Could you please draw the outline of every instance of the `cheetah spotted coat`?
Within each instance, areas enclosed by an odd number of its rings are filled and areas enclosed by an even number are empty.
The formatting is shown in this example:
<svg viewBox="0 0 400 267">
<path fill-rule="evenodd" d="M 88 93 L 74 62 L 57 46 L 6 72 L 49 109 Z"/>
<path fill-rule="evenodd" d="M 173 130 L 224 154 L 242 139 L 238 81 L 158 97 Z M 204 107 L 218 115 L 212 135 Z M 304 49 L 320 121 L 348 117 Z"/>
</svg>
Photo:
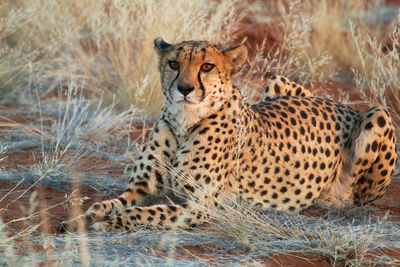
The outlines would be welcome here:
<svg viewBox="0 0 400 267">
<path fill-rule="evenodd" d="M 382 196 L 390 183 L 396 160 L 396 138 L 390 117 L 385 109 L 373 107 L 368 112 L 360 112 L 330 100 L 313 96 L 309 91 L 283 77 L 275 76 L 269 81 L 263 102 L 250 106 L 244 101 L 239 89 L 232 85 L 232 76 L 238 72 L 247 57 L 247 49 L 243 46 L 236 46 L 223 50 L 205 41 L 188 41 L 173 45 L 157 38 L 155 42 L 155 49 L 159 56 L 159 66 L 164 97 L 166 104 L 150 138 L 133 166 L 133 174 L 126 191 L 118 198 L 94 204 L 83 214 L 58 226 L 59 231 L 76 231 L 82 228 L 111 231 L 125 231 L 141 225 L 171 228 L 191 227 L 207 221 L 208 215 L 204 208 L 200 210 L 198 203 L 211 207 L 218 207 L 219 201 L 225 197 L 245 200 L 255 207 L 296 212 L 317 202 L 336 207 L 356 203 L 368 203 Z M 149 197 L 169 195 L 172 191 L 178 196 L 175 204 L 142 205 Z"/>
</svg>

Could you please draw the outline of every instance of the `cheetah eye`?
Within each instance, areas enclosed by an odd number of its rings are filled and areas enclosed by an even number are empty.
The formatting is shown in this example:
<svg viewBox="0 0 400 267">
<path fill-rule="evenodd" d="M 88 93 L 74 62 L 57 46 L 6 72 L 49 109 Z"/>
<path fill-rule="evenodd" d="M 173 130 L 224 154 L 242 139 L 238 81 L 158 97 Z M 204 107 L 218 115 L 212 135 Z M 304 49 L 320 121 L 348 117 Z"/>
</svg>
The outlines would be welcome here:
<svg viewBox="0 0 400 267">
<path fill-rule="evenodd" d="M 179 68 L 179 63 L 176 61 L 169 61 L 168 63 L 169 67 L 173 70 L 178 70 Z"/>
<path fill-rule="evenodd" d="M 204 72 L 210 72 L 214 67 L 214 65 L 209 63 L 205 63 L 201 66 L 201 70 Z"/>
</svg>

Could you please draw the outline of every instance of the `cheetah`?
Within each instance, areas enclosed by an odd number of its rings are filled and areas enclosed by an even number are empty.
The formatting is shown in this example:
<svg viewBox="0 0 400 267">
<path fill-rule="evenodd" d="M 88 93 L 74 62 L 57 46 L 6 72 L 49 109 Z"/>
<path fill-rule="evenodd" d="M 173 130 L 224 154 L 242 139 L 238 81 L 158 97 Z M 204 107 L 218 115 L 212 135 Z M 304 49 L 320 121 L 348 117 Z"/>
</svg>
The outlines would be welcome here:
<svg viewBox="0 0 400 267">
<path fill-rule="evenodd" d="M 293 82 L 282 76 L 272 76 L 268 81 L 267 85 L 264 92 L 263 99 L 264 102 L 268 101 L 275 97 L 280 96 L 290 96 L 309 97 L 313 96 L 311 92 L 300 85 L 294 82 Z"/>
<path fill-rule="evenodd" d="M 313 96 L 309 91 L 283 77 L 275 76 L 269 82 L 262 102 L 250 106 L 245 102 L 238 88 L 233 85 L 232 78 L 241 68 L 247 57 L 247 48 L 242 44 L 223 49 L 206 41 L 186 41 L 176 44 L 170 44 L 158 37 L 153 43 L 159 58 L 159 68 L 165 104 L 148 142 L 142 149 L 132 169 L 132 175 L 126 191 L 118 198 L 93 204 L 87 211 L 75 218 L 59 224 L 58 231 L 79 231 L 81 225 L 90 230 L 119 232 L 133 229 L 138 225 L 157 227 L 169 229 L 194 227 L 209 220 L 207 212 L 198 208 L 199 201 L 210 208 L 218 207 L 218 202 L 224 196 L 245 200 L 253 207 L 293 212 L 297 212 L 308 207 L 313 203 L 321 203 L 336 207 L 353 204 L 368 203 L 382 196 L 390 183 L 397 156 L 394 129 L 390 116 L 384 109 L 375 107 L 365 112 L 357 111 L 328 99 Z M 171 191 L 180 196 L 181 203 L 142 205 L 149 197 L 170 195 Z"/>
</svg>

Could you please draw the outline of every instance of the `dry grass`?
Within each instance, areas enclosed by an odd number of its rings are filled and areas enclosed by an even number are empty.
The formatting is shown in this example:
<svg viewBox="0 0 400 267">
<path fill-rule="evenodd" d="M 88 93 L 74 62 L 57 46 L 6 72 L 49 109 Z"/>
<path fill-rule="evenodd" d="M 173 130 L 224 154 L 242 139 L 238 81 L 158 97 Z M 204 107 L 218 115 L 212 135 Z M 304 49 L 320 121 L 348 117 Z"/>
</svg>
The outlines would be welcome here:
<svg viewBox="0 0 400 267">
<path fill-rule="evenodd" d="M 258 96 L 260 91 L 253 92 L 254 82 L 263 81 L 266 73 L 279 74 L 284 75 L 301 83 L 313 85 L 315 83 L 337 82 L 355 87 L 360 95 L 357 103 L 365 103 L 370 106 L 382 106 L 389 110 L 395 121 L 396 129 L 400 129 L 400 72 L 399 39 L 400 17 L 394 19 L 391 23 L 383 22 L 386 18 L 378 17 L 384 10 L 379 1 L 287 1 L 283 0 L 266 4 L 257 2 L 251 13 L 260 22 L 267 22 L 272 34 L 278 37 L 278 43 L 269 50 L 265 59 L 261 49 L 249 63 L 250 69 L 245 75 L 243 90 L 249 94 L 251 99 Z M 323 85 L 320 90 L 324 90 Z"/>
<path fill-rule="evenodd" d="M 131 102 L 135 107 L 144 108 L 151 114 L 157 114 L 162 102 L 156 56 L 153 50 L 153 41 L 155 37 L 161 36 L 170 43 L 190 39 L 205 39 L 224 44 L 235 30 L 238 14 L 234 12 L 235 2 L 229 1 L 214 2 L 205 0 L 201 1 L 110 1 L 106 0 L 96 1 L 53 1 L 41 0 L 30 2 L 18 1 L 6 1 L 0 8 L 3 19 L 0 21 L 1 43 L 2 50 L 0 54 L 0 88 L 11 89 L 23 87 L 18 93 L 26 91 L 32 84 L 32 79 L 36 79 L 43 93 L 49 93 L 61 84 L 65 84 L 73 73 L 78 84 L 84 83 L 85 90 L 92 92 L 98 96 L 104 94 L 109 101 L 115 97 L 120 107 L 127 108 Z"/>
<path fill-rule="evenodd" d="M 389 266 L 399 264 L 398 260 L 391 258 L 384 253 L 378 257 L 370 257 L 371 253 L 375 253 L 385 247 L 394 248 L 400 248 L 399 224 L 387 221 L 388 212 L 383 216 L 376 216 L 376 210 L 369 208 L 362 209 L 355 207 L 338 210 L 327 208 L 321 211 L 326 216 L 319 218 L 274 211 L 263 211 L 251 206 L 245 201 L 227 197 L 215 198 L 192 177 L 188 177 L 172 169 L 166 163 L 165 168 L 182 182 L 188 183 L 196 190 L 201 191 L 210 201 L 206 203 L 199 202 L 194 198 L 189 197 L 195 208 L 210 215 L 211 228 L 216 231 L 218 235 L 231 238 L 237 242 L 245 253 L 251 254 L 253 258 L 271 256 L 276 254 L 295 253 L 302 253 L 306 255 L 312 255 L 323 259 L 334 266 Z M 218 203 L 219 208 L 215 208 L 214 203 Z"/>
<path fill-rule="evenodd" d="M 397 19 L 390 27 L 392 29 L 388 43 L 379 42 L 376 37 L 370 34 L 366 35 L 362 35 L 356 30 L 354 25 L 351 24 L 351 36 L 355 44 L 357 58 L 360 63 L 360 67 L 352 69 L 356 86 L 362 95 L 365 102 L 384 107 L 390 112 L 394 119 L 396 129 L 399 135 L 400 123 L 400 55 L 399 51 L 400 45 L 400 14 Z"/>
<path fill-rule="evenodd" d="M 152 42 L 157 35 L 171 42 L 189 39 L 205 39 L 227 46 L 239 31 L 246 32 L 241 26 L 244 16 L 253 17 L 255 22 L 266 22 L 278 41 L 265 57 L 265 44 L 259 44 L 259 50 L 255 57 L 250 59 L 238 83 L 251 101 L 260 94 L 266 74 L 282 74 L 306 84 L 329 81 L 338 81 L 356 85 L 361 92 L 370 91 L 362 100 L 376 104 L 382 104 L 390 109 L 398 106 L 398 98 L 390 103 L 386 99 L 399 94 L 395 91 L 398 81 L 397 52 L 398 21 L 391 26 L 375 22 L 370 15 L 379 12 L 380 1 L 280 1 L 265 3 L 256 1 L 249 7 L 239 5 L 238 1 L 223 1 L 218 3 L 211 1 L 106 1 L 53 1 L 41 0 L 30 2 L 16 0 L 4 2 L 0 9 L 1 18 L 0 25 L 0 88 L 6 89 L 0 94 L 7 99 L 14 98 L 21 102 L 32 99 L 34 84 L 38 85 L 41 94 L 47 94 L 68 83 L 72 74 L 79 84 L 94 97 L 105 96 L 105 104 L 110 104 L 115 99 L 119 108 L 125 110 L 131 103 L 137 108 L 143 109 L 152 116 L 156 116 L 163 101 L 161 95 L 155 55 Z M 399 117 L 399 110 L 395 109 L 394 115 Z M 389 49 L 384 46 L 391 42 Z"/>
<path fill-rule="evenodd" d="M 153 50 L 153 38 L 160 36 L 171 42 L 193 39 L 205 39 L 224 44 L 235 30 L 238 14 L 233 11 L 234 2 L 228 1 L 213 2 L 209 1 L 61 1 L 40 0 L 31 2 L 18 1 L 4 1 L 0 6 L 0 93 L 2 101 L 13 101 L 34 106 L 33 110 L 40 118 L 40 124 L 26 126 L 17 124 L 16 131 L 21 135 L 40 139 L 42 156 L 37 165 L 32 166 L 29 172 L 35 176 L 35 181 L 29 189 L 45 180 L 65 177 L 81 165 L 89 164 L 83 159 L 91 152 L 98 152 L 100 148 L 107 147 L 107 151 L 113 150 L 110 145 L 128 137 L 132 123 L 138 116 L 138 109 L 145 110 L 140 115 L 145 118 L 157 112 L 162 103 L 157 67 L 156 55 Z M 33 253 L 32 244 L 22 237 L 32 234 L 33 228 L 27 227 L 19 234 L 8 237 L 6 227 L 15 221 L 8 221 L 0 230 L 2 235 L 0 251 L 6 253 L 5 263 L 13 265 L 17 258 L 15 250 L 20 251 L 21 246 L 12 240 L 19 239 L 27 248 L 28 254 Z M 61 88 L 54 118 L 48 110 L 46 116 L 52 117 L 53 121 L 51 127 L 43 124 L 42 115 L 49 106 L 43 98 L 51 95 L 56 90 Z M 87 254 L 79 250 L 78 254 L 86 257 L 79 260 L 83 264 L 88 264 Z M 126 111 L 115 115 L 115 105 Z M 16 197 L 16 202 L 28 191 L 26 190 Z M 85 240 L 79 237 L 79 243 L 85 248 Z M 127 138 L 127 149 L 134 147 Z M 31 215 L 19 220 L 29 222 Z M 33 263 L 37 261 L 29 257 L 27 262 Z M 12 190 L 3 197 L 7 197 L 14 192 Z M 32 202 L 33 209 L 38 205 Z M 1 211 L 5 211 L 12 202 Z M 40 212 L 36 212 L 34 216 L 39 216 Z"/>
<path fill-rule="evenodd" d="M 255 22 L 267 22 L 278 39 L 270 51 L 266 42 L 260 44 L 255 56 L 249 59 L 237 83 L 252 102 L 265 85 L 268 74 L 282 74 L 307 85 L 322 82 L 340 82 L 355 86 L 361 95 L 361 102 L 386 107 L 394 117 L 398 132 L 400 128 L 400 60 L 399 56 L 400 18 L 389 25 L 375 24 L 367 20 L 365 15 L 379 7 L 380 2 L 360 1 L 295 1 L 253 2 L 248 6 L 239 6 L 239 1 L 190 1 L 178 0 L 156 1 L 90 0 L 86 1 L 4 0 L 0 6 L 0 102 L 13 101 L 32 106 L 32 112 L 40 116 L 40 122 L 29 126 L 10 121 L 6 122 L 20 138 L 33 138 L 38 140 L 41 157 L 27 173 L 36 177 L 33 186 L 47 179 L 61 179 L 76 173 L 76 177 L 85 176 L 75 171 L 88 162 L 84 159 L 89 155 L 105 154 L 110 158 L 129 158 L 143 139 L 133 143 L 129 136 L 135 122 L 142 121 L 157 114 L 162 102 L 156 56 L 153 50 L 153 38 L 160 36 L 170 42 L 192 39 L 206 39 L 227 47 L 238 32 L 247 32 L 240 26 L 245 16 Z M 322 257 L 334 265 L 358 266 L 380 264 L 399 264 L 394 260 L 383 256 L 372 261 L 366 258 L 368 251 L 385 247 L 400 247 L 398 225 L 380 220 L 367 220 L 370 214 L 357 212 L 352 219 L 332 216 L 326 219 L 316 219 L 272 212 L 262 213 L 234 200 L 219 201 L 224 210 L 212 210 L 200 203 L 199 208 L 211 211 L 214 226 L 220 234 L 198 231 L 191 233 L 146 232 L 143 228 L 130 235 L 101 237 L 82 235 L 66 237 L 42 236 L 39 242 L 37 235 L 32 234 L 39 225 L 28 225 L 32 218 L 44 218 L 49 208 L 38 208 L 37 200 L 32 198 L 27 215 L 17 220 L 26 222 L 25 230 L 10 236 L 7 228 L 15 221 L 0 223 L 0 254 L 5 255 L 4 262 L 11 265 L 23 257 L 24 264 L 35 263 L 78 264 L 87 265 L 91 263 L 108 264 L 134 263 L 143 265 L 168 264 L 192 265 L 214 263 L 208 259 L 178 260 L 149 253 L 157 245 L 175 254 L 182 242 L 213 242 L 227 251 L 232 249 L 238 256 L 228 256 L 240 262 L 251 260 L 257 266 L 257 257 L 290 252 L 302 252 Z M 4 171 L 2 163 L 13 144 L 0 144 L 0 172 Z M 40 257 L 33 252 L 38 243 L 44 248 L 53 247 Z M 229 261 L 227 256 L 211 251 L 217 259 Z M 43 123 L 44 115 L 52 119 L 51 126 Z M 62 92 L 56 101 L 50 97 L 58 90 Z M 15 193 L 13 189 L 0 199 L 0 203 L 11 194 Z M 124 142 L 124 150 L 118 150 L 117 142 Z M 14 201 L 18 200 L 28 191 L 23 191 Z M 83 198 L 71 196 L 75 201 Z M 394 235 L 392 243 L 386 241 Z"/>
<path fill-rule="evenodd" d="M 367 16 L 368 12 L 378 13 L 381 7 L 379 1 L 319 1 L 315 0 L 307 1 L 288 1 L 282 0 L 266 4 L 257 2 L 257 7 L 253 12 L 259 22 L 267 22 L 272 32 L 278 39 L 278 43 L 270 52 L 268 60 L 270 65 L 268 71 L 281 74 L 291 78 L 295 78 L 304 83 L 311 83 L 319 81 L 326 81 L 339 72 L 344 75 L 349 75 L 346 79 L 351 79 L 352 69 L 360 69 L 364 66 L 361 59 L 356 57 L 357 42 L 350 33 L 351 29 L 355 27 L 360 38 L 370 37 L 382 45 L 389 40 L 393 28 L 388 25 L 377 24 Z M 381 57 L 386 54 L 382 51 L 374 56 Z"/>
</svg>

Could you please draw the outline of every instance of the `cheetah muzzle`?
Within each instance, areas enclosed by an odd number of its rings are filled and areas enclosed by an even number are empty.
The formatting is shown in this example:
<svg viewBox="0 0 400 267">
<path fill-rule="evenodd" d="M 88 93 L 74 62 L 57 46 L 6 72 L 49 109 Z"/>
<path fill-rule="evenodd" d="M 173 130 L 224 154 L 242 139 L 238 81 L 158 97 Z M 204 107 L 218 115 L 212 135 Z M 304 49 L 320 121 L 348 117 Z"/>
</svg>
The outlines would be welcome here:
<svg viewBox="0 0 400 267">
<path fill-rule="evenodd" d="M 221 49 L 207 41 L 186 41 L 176 44 L 170 44 L 158 37 L 154 43 L 159 59 L 159 68 L 165 104 L 151 136 L 141 152 L 133 167 L 133 173 L 126 191 L 118 198 L 94 204 L 83 214 L 58 226 L 59 231 L 77 231 L 78 227 L 102 231 L 125 231 L 141 225 L 170 228 L 183 228 L 195 226 L 207 221 L 209 214 L 197 207 L 199 202 L 210 207 L 218 206 L 218 200 L 225 196 L 244 199 L 256 207 L 296 212 L 309 206 L 314 202 L 321 202 L 334 207 L 356 203 L 368 203 L 382 196 L 390 183 L 397 156 L 395 145 L 396 139 L 391 119 L 385 109 L 373 107 L 366 112 L 360 112 L 327 99 L 315 97 L 303 87 L 280 76 L 273 76 L 267 85 L 263 102 L 250 106 L 244 101 L 239 89 L 233 85 L 232 78 L 241 68 L 247 57 L 247 48 L 242 45 Z M 172 190 L 186 196 L 180 204 L 169 204 L 143 205 L 149 197 L 169 195 Z"/>
</svg>

